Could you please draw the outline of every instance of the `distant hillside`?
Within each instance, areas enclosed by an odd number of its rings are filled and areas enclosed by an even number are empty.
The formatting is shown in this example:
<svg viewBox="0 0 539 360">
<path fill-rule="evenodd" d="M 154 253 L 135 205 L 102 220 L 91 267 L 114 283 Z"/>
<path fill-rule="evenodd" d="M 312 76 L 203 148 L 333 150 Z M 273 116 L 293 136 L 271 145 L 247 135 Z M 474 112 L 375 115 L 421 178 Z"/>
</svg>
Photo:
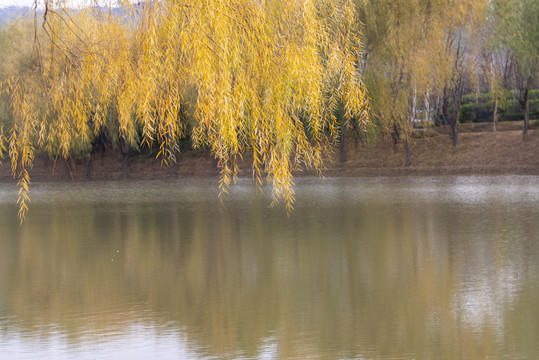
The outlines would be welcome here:
<svg viewBox="0 0 539 360">
<path fill-rule="evenodd" d="M 34 13 L 33 12 L 33 8 L 27 6 L 23 7 L 15 6 L 10 6 L 4 7 L 0 6 L 0 27 L 4 26 L 11 21 L 21 17 L 25 17 L 32 18 Z M 119 7 L 115 7 L 109 8 L 99 6 L 101 7 L 95 7 L 92 9 L 98 13 L 111 13 L 115 16 L 130 19 L 131 13 L 126 11 Z M 43 11 L 38 9 L 38 15 L 41 16 Z M 71 10 L 76 12 L 76 10 Z"/>
<path fill-rule="evenodd" d="M 33 10 L 29 7 L 7 6 L 9 7 L 0 7 L 0 27 L 4 26 L 7 23 L 16 19 L 20 17 L 29 16 L 31 15 Z"/>
</svg>

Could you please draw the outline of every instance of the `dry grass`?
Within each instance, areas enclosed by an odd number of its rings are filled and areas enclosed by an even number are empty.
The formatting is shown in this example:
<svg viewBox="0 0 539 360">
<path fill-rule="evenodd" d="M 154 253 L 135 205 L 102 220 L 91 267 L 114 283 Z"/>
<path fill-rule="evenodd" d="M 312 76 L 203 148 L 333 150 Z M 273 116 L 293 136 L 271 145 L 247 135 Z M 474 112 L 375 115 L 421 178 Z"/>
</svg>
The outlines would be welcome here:
<svg viewBox="0 0 539 360">
<path fill-rule="evenodd" d="M 460 133 L 460 143 L 457 148 L 453 149 L 448 135 L 435 131 L 420 134 L 412 139 L 412 166 L 405 166 L 405 153 L 403 143 L 395 144 L 390 137 L 383 137 L 371 142 L 357 142 L 352 139 L 347 140 L 344 165 L 340 167 L 337 150 L 333 155 L 325 174 L 331 176 L 385 176 L 487 174 L 539 174 L 539 133 L 535 130 L 531 130 L 527 141 L 523 142 L 521 129 L 515 130 L 492 132 L 477 132 L 464 126 L 461 130 L 470 131 Z M 199 151 L 189 151 L 181 154 L 178 163 L 174 168 L 161 165 L 154 157 L 147 155 L 138 155 L 130 158 L 129 178 L 138 179 L 159 179 L 175 177 L 217 177 L 219 172 L 217 165 L 207 153 Z M 55 164 L 52 160 L 37 159 L 31 172 L 32 181 L 46 181 L 87 180 L 87 161 L 70 162 L 68 167 L 64 161 L 60 160 Z M 123 164 L 120 155 L 107 153 L 104 157 L 97 155 L 93 157 L 91 177 L 94 180 L 114 180 L 123 178 Z M 8 162 L 4 161 L 0 168 L 0 182 L 14 182 Z M 251 176 L 252 170 L 248 155 L 240 164 L 242 176 Z M 303 172 L 296 175 L 311 174 L 311 172 Z"/>
<path fill-rule="evenodd" d="M 346 160 L 344 167 L 339 171 L 344 175 L 424 175 L 447 174 L 539 174 L 539 137 L 535 130 L 531 130 L 527 141 L 523 141 L 521 129 L 512 131 L 484 132 L 469 132 L 460 134 L 460 143 L 454 150 L 449 135 L 441 134 L 433 136 L 412 139 L 412 166 L 404 166 L 405 160 L 405 152 L 403 144 L 394 145 L 390 137 L 381 138 L 371 144 L 361 144 L 357 146 L 351 144 L 347 147 Z"/>
</svg>

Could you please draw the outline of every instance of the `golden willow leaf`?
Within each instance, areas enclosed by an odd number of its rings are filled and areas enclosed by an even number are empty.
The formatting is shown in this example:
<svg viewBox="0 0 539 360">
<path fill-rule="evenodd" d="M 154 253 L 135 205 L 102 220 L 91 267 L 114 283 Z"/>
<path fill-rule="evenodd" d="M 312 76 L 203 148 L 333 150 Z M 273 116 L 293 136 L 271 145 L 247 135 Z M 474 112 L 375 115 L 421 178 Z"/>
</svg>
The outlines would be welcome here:
<svg viewBox="0 0 539 360">
<path fill-rule="evenodd" d="M 66 157 L 90 150 L 92 141 L 101 133 L 106 133 L 109 138 L 135 149 L 141 146 L 156 147 L 163 162 L 175 161 L 180 139 L 188 135 L 196 146 L 208 148 L 222 167 L 220 189 L 225 193 L 237 175 L 237 158 L 252 152 L 254 176 L 261 185 L 264 178 L 273 185 L 274 201 L 283 200 L 290 210 L 294 199 L 292 172 L 305 167 L 322 171 L 324 152 L 338 139 L 339 125 L 334 112 L 338 105 L 344 104 L 346 117 L 357 119 L 360 124 L 367 124 L 367 97 L 358 66 L 362 53 L 359 23 L 352 0 L 293 0 L 287 1 L 217 0 L 166 0 L 133 5 L 126 2 L 120 15 L 94 8 L 73 12 L 57 8 L 49 0 L 39 39 L 39 85 L 26 90 L 36 99 L 35 116 L 29 116 L 31 105 L 13 98 L 13 111 L 21 122 L 18 129 L 35 129 L 35 133 L 12 139 L 14 150 L 28 145 L 37 145 L 51 155 Z M 16 161 L 22 160 L 22 151 L 12 151 Z"/>
</svg>

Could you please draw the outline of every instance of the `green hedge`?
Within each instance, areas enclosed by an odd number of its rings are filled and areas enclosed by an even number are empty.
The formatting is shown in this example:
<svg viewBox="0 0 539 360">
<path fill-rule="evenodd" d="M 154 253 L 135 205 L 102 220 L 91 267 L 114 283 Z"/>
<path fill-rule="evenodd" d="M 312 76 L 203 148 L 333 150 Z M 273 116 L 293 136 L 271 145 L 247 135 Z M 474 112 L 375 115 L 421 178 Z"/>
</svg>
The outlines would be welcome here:
<svg viewBox="0 0 539 360">
<path fill-rule="evenodd" d="M 492 121 L 494 105 L 494 101 L 489 93 L 483 93 L 479 94 L 469 94 L 463 97 L 460 113 L 459 121 L 464 123 L 469 122 L 488 122 Z M 498 119 L 502 121 L 523 120 L 524 114 L 518 99 L 519 94 L 512 91 L 508 91 L 504 94 L 506 98 L 499 101 L 498 110 Z M 530 119 L 539 119 L 539 90 L 532 90 L 530 93 Z"/>
<path fill-rule="evenodd" d="M 493 99 L 491 93 L 471 93 L 463 96 L 462 100 L 462 104 L 463 104 L 492 101 Z M 504 94 L 506 101 L 512 102 L 513 98 L 517 100 L 520 96 L 520 91 L 516 90 L 505 90 Z M 529 95 L 530 100 L 539 99 L 539 89 L 530 90 Z"/>
</svg>

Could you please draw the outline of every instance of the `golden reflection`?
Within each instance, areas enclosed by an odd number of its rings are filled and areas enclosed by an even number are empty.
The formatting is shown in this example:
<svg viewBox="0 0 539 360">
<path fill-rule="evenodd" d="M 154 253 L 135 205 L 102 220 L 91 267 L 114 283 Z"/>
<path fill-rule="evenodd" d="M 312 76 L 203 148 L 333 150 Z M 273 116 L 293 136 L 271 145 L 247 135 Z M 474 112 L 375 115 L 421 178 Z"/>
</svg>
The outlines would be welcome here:
<svg viewBox="0 0 539 360">
<path fill-rule="evenodd" d="M 254 358 L 267 353 L 276 358 L 359 358 L 474 359 L 510 356 L 539 357 L 539 347 L 531 339 L 539 339 L 539 310 L 535 305 L 539 295 L 536 283 L 538 245 L 532 240 L 539 223 L 525 221 L 518 211 L 512 214 L 490 205 L 461 207 L 441 202 L 370 202 L 359 205 L 347 199 L 347 193 L 335 193 L 336 200 L 321 207 L 299 204 L 290 218 L 279 209 L 267 209 L 267 203 L 256 196 L 249 202 L 233 202 L 221 212 L 213 202 L 44 203 L 35 205 L 26 222 L 19 228 L 14 206 L 0 205 L 0 314 L 7 332 L 16 327 L 25 337 L 47 338 L 46 327 L 54 326 L 76 344 L 92 337 L 121 335 L 138 323 L 153 327 L 157 334 L 175 332 L 204 355 Z M 478 223 L 478 216 L 490 218 L 487 222 Z"/>
</svg>

